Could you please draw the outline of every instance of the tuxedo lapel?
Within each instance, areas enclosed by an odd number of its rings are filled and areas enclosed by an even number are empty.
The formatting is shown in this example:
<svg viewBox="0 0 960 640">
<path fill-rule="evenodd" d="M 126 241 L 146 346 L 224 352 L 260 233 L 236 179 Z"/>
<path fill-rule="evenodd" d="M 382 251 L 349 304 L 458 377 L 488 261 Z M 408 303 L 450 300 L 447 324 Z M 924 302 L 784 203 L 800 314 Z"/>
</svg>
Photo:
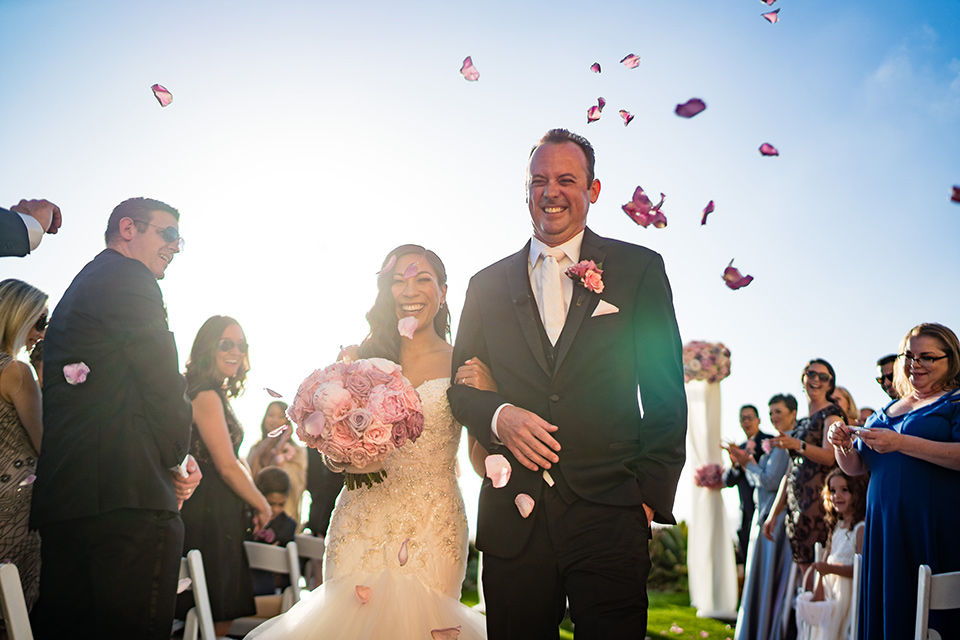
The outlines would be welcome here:
<svg viewBox="0 0 960 640">
<path fill-rule="evenodd" d="M 539 313 L 532 293 L 527 265 L 529 258 L 529 242 L 522 250 L 513 256 L 507 269 L 508 285 L 511 298 L 521 331 L 537 363 L 547 375 L 552 375 L 552 371 L 547 362 L 540 335 Z"/>
<path fill-rule="evenodd" d="M 578 331 L 588 312 L 592 313 L 600 301 L 600 295 L 592 292 L 585 288 L 579 281 L 575 280 L 573 294 L 569 311 L 562 331 L 558 341 L 558 352 L 556 366 L 558 371 L 570 349 Z M 588 229 L 585 229 L 580 255 L 580 260 L 592 260 L 597 264 L 602 263 L 606 255 L 602 248 L 602 238 Z"/>
</svg>

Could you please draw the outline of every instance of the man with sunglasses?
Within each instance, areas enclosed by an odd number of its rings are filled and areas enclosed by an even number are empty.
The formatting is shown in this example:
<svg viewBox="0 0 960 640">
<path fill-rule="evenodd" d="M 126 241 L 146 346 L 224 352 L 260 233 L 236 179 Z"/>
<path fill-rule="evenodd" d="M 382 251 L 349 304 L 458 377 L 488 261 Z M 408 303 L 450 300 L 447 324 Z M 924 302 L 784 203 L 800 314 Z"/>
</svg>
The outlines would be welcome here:
<svg viewBox="0 0 960 640">
<path fill-rule="evenodd" d="M 891 400 L 899 400 L 899 395 L 893 383 L 893 376 L 894 366 L 898 357 L 892 353 L 881 358 L 877 361 L 878 373 L 877 381 Z"/>
<path fill-rule="evenodd" d="M 179 507 L 200 481 L 196 463 L 188 456 L 192 413 L 158 282 L 173 258 L 184 246 L 178 230 L 179 211 L 159 201 L 136 197 L 119 204 L 110 215 L 105 236 L 107 248 L 86 265 L 69 286 L 50 319 L 44 344 L 44 436 L 33 491 L 31 525 L 39 528 L 43 540 L 40 597 L 32 613 L 36 638 L 70 637 L 78 632 L 98 638 L 170 638 L 183 537 Z M 66 379 L 65 366 L 83 362 L 89 370 L 84 381 Z"/>
</svg>

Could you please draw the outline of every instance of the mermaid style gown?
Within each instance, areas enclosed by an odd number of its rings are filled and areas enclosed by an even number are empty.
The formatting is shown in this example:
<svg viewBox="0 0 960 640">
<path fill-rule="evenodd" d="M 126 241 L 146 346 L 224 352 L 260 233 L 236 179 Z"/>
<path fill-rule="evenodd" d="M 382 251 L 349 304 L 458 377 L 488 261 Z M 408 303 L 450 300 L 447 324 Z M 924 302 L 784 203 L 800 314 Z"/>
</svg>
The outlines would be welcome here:
<svg viewBox="0 0 960 640">
<path fill-rule="evenodd" d="M 422 436 L 393 453 L 384 465 L 388 477 L 380 484 L 341 491 L 325 541 L 324 582 L 286 613 L 261 625 L 247 637 L 252 640 L 310 640 L 325 638 L 397 640 L 431 638 L 431 631 L 461 626 L 460 640 L 486 639 L 484 616 L 458 602 L 467 561 L 467 526 L 465 510 L 456 475 L 456 457 L 462 428 L 454 420 L 447 401 L 448 378 L 428 380 L 416 388 L 421 397 L 425 421 Z M 369 597 L 364 605 L 358 596 L 357 586 L 369 587 Z M 407 559 L 402 565 L 399 557 L 405 540 Z"/>
</svg>

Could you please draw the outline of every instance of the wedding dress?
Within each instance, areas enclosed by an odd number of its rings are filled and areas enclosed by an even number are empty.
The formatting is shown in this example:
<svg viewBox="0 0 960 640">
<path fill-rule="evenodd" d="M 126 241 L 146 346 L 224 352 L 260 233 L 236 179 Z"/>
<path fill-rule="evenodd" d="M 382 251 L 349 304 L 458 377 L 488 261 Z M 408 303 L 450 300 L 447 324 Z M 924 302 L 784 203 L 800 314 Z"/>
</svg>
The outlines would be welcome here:
<svg viewBox="0 0 960 640">
<path fill-rule="evenodd" d="M 467 561 L 467 521 L 456 475 L 456 457 L 462 428 L 454 421 L 446 396 L 449 378 L 428 380 L 416 388 L 421 397 L 425 421 L 423 433 L 415 443 L 408 443 L 390 456 L 384 466 L 387 476 L 381 484 L 341 492 L 331 520 L 324 561 L 324 583 L 284 614 L 265 623 L 249 634 L 248 639 L 321 640 L 395 640 L 431 638 L 431 631 L 460 627 L 459 640 L 486 639 L 484 616 L 458 602 Z"/>
</svg>

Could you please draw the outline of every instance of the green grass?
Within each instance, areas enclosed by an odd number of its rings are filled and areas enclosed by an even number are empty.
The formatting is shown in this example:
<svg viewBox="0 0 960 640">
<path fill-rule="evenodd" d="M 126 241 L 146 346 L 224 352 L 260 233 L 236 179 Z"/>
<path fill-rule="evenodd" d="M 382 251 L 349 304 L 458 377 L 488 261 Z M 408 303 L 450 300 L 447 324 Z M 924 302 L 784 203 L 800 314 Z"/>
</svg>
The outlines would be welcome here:
<svg viewBox="0 0 960 640">
<path fill-rule="evenodd" d="M 706 618 L 697 618 L 695 609 L 689 607 L 689 597 L 687 593 L 672 593 L 649 591 L 648 623 L 647 636 L 652 639 L 688 639 L 699 640 L 703 638 L 722 640 L 733 637 L 733 625 L 722 621 Z M 573 626 L 568 617 L 560 626 L 560 639 L 573 640 Z M 461 600 L 466 606 L 472 606 L 478 603 L 477 591 L 473 590 L 464 590 Z M 701 632 L 706 632 L 706 637 Z"/>
</svg>

